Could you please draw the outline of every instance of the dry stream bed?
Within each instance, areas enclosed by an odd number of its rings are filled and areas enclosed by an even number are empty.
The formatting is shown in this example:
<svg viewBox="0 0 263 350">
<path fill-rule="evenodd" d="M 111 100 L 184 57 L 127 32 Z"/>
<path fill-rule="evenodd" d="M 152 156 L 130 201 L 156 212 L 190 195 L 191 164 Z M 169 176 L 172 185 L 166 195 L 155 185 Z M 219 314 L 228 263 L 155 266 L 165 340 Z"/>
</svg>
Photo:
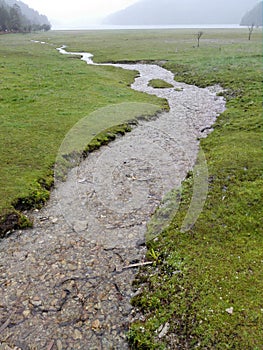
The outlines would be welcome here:
<svg viewBox="0 0 263 350">
<path fill-rule="evenodd" d="M 156 65 L 144 64 L 110 64 L 117 67 L 138 71 L 140 74 L 132 85 L 133 89 L 166 98 L 171 110 L 150 121 L 141 121 L 131 132 L 90 154 L 81 164 L 70 171 L 66 182 L 58 183 L 47 205 L 39 211 L 33 212 L 34 228 L 22 231 L 18 230 L 0 242 L 0 349 L 47 349 L 84 349 L 129 349 L 125 335 L 131 321 L 141 316 L 130 306 L 130 300 L 133 295 L 132 282 L 137 271 L 136 264 L 144 264 L 146 249 L 144 243 L 147 223 L 166 193 L 180 186 L 188 171 L 192 169 L 198 153 L 198 138 L 204 137 L 218 115 L 224 111 L 225 103 L 222 97 L 218 97 L 219 87 L 202 88 L 175 82 L 172 73 Z M 149 86 L 148 82 L 153 79 L 160 79 L 172 84 L 172 88 L 156 89 Z M 91 55 L 81 53 L 83 60 L 92 65 Z M 64 47 L 59 51 L 66 54 Z"/>
</svg>

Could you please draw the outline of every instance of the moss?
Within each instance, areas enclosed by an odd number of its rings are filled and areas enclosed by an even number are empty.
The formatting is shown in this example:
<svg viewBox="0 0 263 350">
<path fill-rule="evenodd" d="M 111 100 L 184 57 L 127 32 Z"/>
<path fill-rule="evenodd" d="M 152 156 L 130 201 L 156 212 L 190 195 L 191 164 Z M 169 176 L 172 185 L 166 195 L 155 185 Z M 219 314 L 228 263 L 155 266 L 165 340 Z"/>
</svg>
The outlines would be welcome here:
<svg viewBox="0 0 263 350">
<path fill-rule="evenodd" d="M 0 238 L 4 238 L 4 237 L 15 229 L 22 229 L 30 227 L 32 227 L 33 224 L 31 220 L 20 212 L 13 210 L 14 211 L 9 210 L 8 212 L 0 217 Z"/>
<path fill-rule="evenodd" d="M 38 182 L 34 184 L 32 184 L 32 190 L 29 195 L 22 197 L 17 198 L 13 203 L 13 207 L 17 210 L 21 211 L 28 210 L 35 208 L 40 208 L 46 203 L 49 198 L 50 194 L 50 191 L 44 187 L 46 183 L 42 178 L 42 181 L 44 181 L 44 186 Z"/>
<path fill-rule="evenodd" d="M 85 157 L 90 153 L 104 145 L 106 145 L 112 141 L 115 140 L 116 136 L 121 135 L 121 136 L 125 135 L 126 132 L 131 132 L 132 128 L 131 124 L 138 124 L 136 123 L 138 122 L 134 121 L 133 122 L 120 125 L 109 128 L 101 132 L 92 139 L 86 147 L 83 153 L 84 158 Z"/>
</svg>

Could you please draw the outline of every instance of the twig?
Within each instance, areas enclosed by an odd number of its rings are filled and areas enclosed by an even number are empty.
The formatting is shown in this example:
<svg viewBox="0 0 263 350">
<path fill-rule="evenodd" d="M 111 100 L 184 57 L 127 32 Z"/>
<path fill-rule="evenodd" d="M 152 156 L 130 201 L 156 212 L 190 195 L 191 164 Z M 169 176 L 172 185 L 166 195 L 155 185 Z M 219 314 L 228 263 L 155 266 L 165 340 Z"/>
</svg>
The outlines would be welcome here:
<svg viewBox="0 0 263 350">
<path fill-rule="evenodd" d="M 8 318 L 4 323 L 4 324 L 1 325 L 0 329 L 0 333 L 4 331 L 9 325 L 12 317 L 14 314 L 16 310 L 14 309 L 11 313 Z M 24 293 L 27 289 L 30 283 L 27 283 L 27 284 L 23 292 L 23 293 L 21 293 L 20 297 L 16 300 L 14 307 L 16 307 L 20 302 L 23 294 Z"/>
<path fill-rule="evenodd" d="M 57 288 L 61 286 L 67 282 L 72 281 L 86 281 L 86 282 L 90 280 L 95 279 L 101 278 L 101 276 L 95 276 L 87 277 L 89 276 L 82 277 L 72 276 L 74 277 L 69 277 L 62 280 L 62 281 L 55 285 L 56 289 Z"/>
<path fill-rule="evenodd" d="M 140 267 L 144 266 L 151 265 L 154 263 L 152 262 L 144 262 L 142 263 L 138 263 L 126 266 L 125 266 L 121 269 L 126 269 Z"/>
<path fill-rule="evenodd" d="M 205 127 L 201 129 L 201 132 L 205 132 L 204 131 L 213 129 L 213 126 L 209 126 L 211 127 Z"/>
<path fill-rule="evenodd" d="M 7 328 L 9 324 L 11 319 L 15 312 L 15 310 L 13 310 L 8 318 L 0 328 L 0 333 L 4 331 L 5 329 L 6 328 Z"/>
<path fill-rule="evenodd" d="M 49 344 L 47 348 L 47 350 L 52 350 L 54 343 L 55 343 L 53 339 Z"/>
<path fill-rule="evenodd" d="M 119 286 L 118 287 L 117 283 L 113 283 L 113 284 L 115 287 L 118 293 L 122 296 L 124 296 L 121 292 Z"/>
</svg>

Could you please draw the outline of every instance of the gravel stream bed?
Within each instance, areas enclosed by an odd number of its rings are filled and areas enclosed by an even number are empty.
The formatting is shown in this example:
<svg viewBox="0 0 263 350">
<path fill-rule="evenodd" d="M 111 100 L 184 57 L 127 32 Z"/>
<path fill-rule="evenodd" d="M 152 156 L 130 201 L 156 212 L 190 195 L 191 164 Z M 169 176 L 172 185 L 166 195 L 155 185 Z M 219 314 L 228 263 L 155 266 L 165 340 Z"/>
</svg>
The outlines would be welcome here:
<svg viewBox="0 0 263 350">
<path fill-rule="evenodd" d="M 205 136 L 218 115 L 225 110 L 224 98 L 216 96 L 221 87 L 212 87 L 204 89 L 176 82 L 172 73 L 156 65 L 136 64 L 115 64 L 113 66 L 140 71 L 140 75 L 135 81 L 131 88 L 166 98 L 171 110 L 150 121 L 140 121 L 138 126 L 129 133 L 92 153 L 77 167 L 71 170 L 66 182 L 58 184 L 46 206 L 40 210 L 30 213 L 34 221 L 34 229 L 18 230 L 0 242 L 0 350 L 20 349 L 24 350 L 39 349 L 51 350 L 74 349 L 128 349 L 126 335 L 130 322 L 140 317 L 130 304 L 131 297 L 136 293 L 132 288 L 132 282 L 137 271 L 136 264 L 144 263 L 146 250 L 144 242 L 146 224 L 166 193 L 178 186 L 195 163 L 198 150 L 198 138 Z M 149 80 L 158 78 L 172 84 L 173 88 L 155 89 L 148 86 Z M 86 55 L 87 63 L 92 63 L 90 54 Z"/>
</svg>

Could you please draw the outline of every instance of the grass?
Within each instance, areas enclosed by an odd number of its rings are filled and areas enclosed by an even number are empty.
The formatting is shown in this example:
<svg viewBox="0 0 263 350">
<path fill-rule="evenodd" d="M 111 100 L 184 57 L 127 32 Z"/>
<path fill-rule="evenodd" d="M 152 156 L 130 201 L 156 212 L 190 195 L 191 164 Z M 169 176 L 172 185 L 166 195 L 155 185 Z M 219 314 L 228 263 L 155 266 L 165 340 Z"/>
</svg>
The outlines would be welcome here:
<svg viewBox="0 0 263 350">
<path fill-rule="evenodd" d="M 115 125 L 121 124 L 131 118 L 145 114 L 154 114 L 165 106 L 166 102 L 161 100 L 156 97 L 132 91 L 129 87 L 137 73 L 109 67 L 101 67 L 89 66 L 74 57 L 60 55 L 54 46 L 31 42 L 39 36 L 36 35 L 9 35 L 0 35 L 0 98 L 1 102 L 0 111 L 0 122 L 1 126 L 0 143 L 1 154 L 0 183 L 1 192 L 0 199 L 0 211 L 1 237 L 16 221 L 16 227 L 27 221 L 16 210 L 26 209 L 35 205 L 41 205 L 48 199 L 49 189 L 52 184 L 52 168 L 60 145 L 69 130 L 81 119 L 102 107 L 127 103 L 136 102 L 131 109 L 126 110 L 125 119 L 124 113 L 116 114 Z M 107 120 L 107 115 L 101 115 L 100 123 L 96 122 L 98 128 L 103 125 L 103 119 Z M 144 109 L 136 106 L 144 103 Z M 11 226 L 3 224 L 10 220 Z M 105 127 L 97 130 L 97 132 L 103 131 Z M 87 143 L 91 135 L 87 134 Z"/>
<path fill-rule="evenodd" d="M 154 88 L 172 88 L 173 86 L 174 85 L 170 84 L 163 80 L 159 79 L 152 79 L 152 80 L 148 82 L 150 83 L 148 85 Z"/>
<path fill-rule="evenodd" d="M 141 293 L 132 299 L 135 306 L 142 315 L 139 321 L 134 322 L 129 333 L 130 346 L 134 349 L 235 349 L 259 350 L 263 348 L 262 261 L 262 170 L 261 132 L 262 118 L 262 54 L 261 31 L 254 32 L 251 41 L 247 41 L 247 30 L 205 30 L 200 42 L 200 48 L 197 48 L 194 30 L 128 31 L 52 32 L 34 36 L 57 46 L 67 43 L 69 50 L 93 52 L 96 62 L 117 61 L 163 61 L 168 69 L 174 72 L 177 80 L 203 87 L 219 83 L 225 90 L 224 94 L 227 100 L 227 109 L 216 121 L 213 133 L 201 141 L 202 148 L 206 156 L 209 174 L 209 190 L 205 206 L 198 220 L 189 232 L 181 232 L 181 226 L 190 203 L 193 187 L 193 178 L 190 173 L 183 185 L 180 207 L 170 224 L 156 239 L 148 242 L 148 258 L 154 261 L 154 265 L 142 268 L 135 282 Z M 158 105 L 161 101 L 131 91 L 128 86 L 136 74 L 108 67 L 88 67 L 72 58 L 57 55 L 52 46 L 34 45 L 27 41 L 28 37 L 10 36 L 10 39 L 1 37 L 1 81 L 1 108 L 5 108 L 1 118 L 5 140 L 0 179 L 5 175 L 4 187 L 10 175 L 9 185 L 13 196 L 2 194 L 0 198 L 16 198 L 21 190 L 27 192 L 38 178 L 46 177 L 61 142 L 70 128 L 81 118 L 110 103 L 131 102 L 153 103 Z M 169 325 L 168 333 L 160 338 L 161 329 L 164 324 Z M 7 205 L 1 200 L 3 209 Z M 27 175 L 21 178 L 15 174 Z M 36 100 L 30 103 L 34 95 Z"/>
</svg>

